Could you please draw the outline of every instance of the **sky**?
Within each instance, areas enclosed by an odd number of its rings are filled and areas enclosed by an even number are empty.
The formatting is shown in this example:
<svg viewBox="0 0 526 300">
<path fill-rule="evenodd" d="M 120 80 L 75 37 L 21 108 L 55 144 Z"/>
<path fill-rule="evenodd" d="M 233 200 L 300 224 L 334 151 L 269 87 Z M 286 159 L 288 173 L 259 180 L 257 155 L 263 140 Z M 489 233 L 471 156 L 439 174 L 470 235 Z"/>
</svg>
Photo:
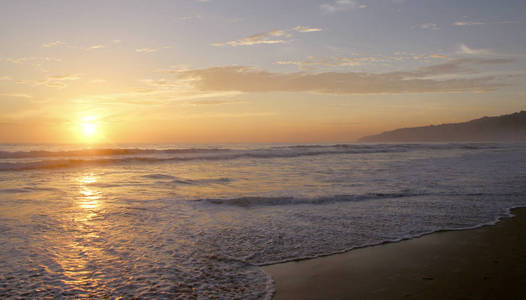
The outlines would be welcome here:
<svg viewBox="0 0 526 300">
<path fill-rule="evenodd" d="M 465 121 L 476 118 L 510 113 L 526 109 L 526 0 L 321 0 L 30 0 L 0 0 L 0 143 L 185 143 L 350 142 L 363 136 L 397 128 Z"/>
</svg>

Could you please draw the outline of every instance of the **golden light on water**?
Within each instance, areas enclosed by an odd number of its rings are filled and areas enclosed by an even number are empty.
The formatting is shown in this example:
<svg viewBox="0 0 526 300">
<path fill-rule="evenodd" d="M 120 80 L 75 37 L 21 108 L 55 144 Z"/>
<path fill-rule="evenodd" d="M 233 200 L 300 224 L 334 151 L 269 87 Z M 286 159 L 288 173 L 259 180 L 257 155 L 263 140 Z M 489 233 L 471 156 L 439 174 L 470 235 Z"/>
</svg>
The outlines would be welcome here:
<svg viewBox="0 0 526 300">
<path fill-rule="evenodd" d="M 83 176 L 78 179 L 79 182 L 84 185 L 89 184 L 96 183 L 97 181 L 97 177 L 92 174 L 87 175 Z"/>
<path fill-rule="evenodd" d="M 98 175 L 91 173 L 86 173 L 72 180 L 77 183 L 79 188 L 76 200 L 78 207 L 73 213 L 73 222 L 67 223 L 70 226 L 67 231 L 73 234 L 64 237 L 62 246 L 56 248 L 55 259 L 63 271 L 64 277 L 63 281 L 66 285 L 74 287 L 81 293 L 74 298 L 92 298 L 94 293 L 98 292 L 105 287 L 101 283 L 101 279 L 94 276 L 94 267 L 101 262 L 107 261 L 116 258 L 111 256 L 104 249 L 104 241 L 101 237 L 102 228 L 100 223 L 97 222 L 97 216 L 102 203 L 102 193 L 91 185 L 98 181 Z"/>
<path fill-rule="evenodd" d="M 82 189 L 80 192 L 82 196 L 82 200 L 80 203 L 81 208 L 92 209 L 97 208 L 99 205 L 98 201 L 100 197 L 99 193 L 87 188 Z"/>
<path fill-rule="evenodd" d="M 101 197 L 101 193 L 90 187 L 89 185 L 97 182 L 97 177 L 91 174 L 79 178 L 78 180 L 81 185 L 79 203 L 79 207 L 86 209 L 94 209 L 100 206 L 99 201 Z"/>
</svg>

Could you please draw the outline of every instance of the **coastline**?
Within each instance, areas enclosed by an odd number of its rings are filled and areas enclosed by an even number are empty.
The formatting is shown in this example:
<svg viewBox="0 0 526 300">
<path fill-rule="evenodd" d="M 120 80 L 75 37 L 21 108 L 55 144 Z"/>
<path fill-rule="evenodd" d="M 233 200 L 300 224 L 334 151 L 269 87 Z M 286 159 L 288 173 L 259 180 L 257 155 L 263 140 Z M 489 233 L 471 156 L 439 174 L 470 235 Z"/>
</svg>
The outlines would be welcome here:
<svg viewBox="0 0 526 300">
<path fill-rule="evenodd" d="M 387 243 L 369 247 L 355 249 L 348 252 L 310 259 L 263 266 L 263 270 L 274 279 L 274 299 L 383 299 L 404 298 L 408 299 L 449 298 L 510 298 L 522 294 L 522 286 L 526 284 L 526 212 L 526 208 L 514 208 L 511 213 L 516 216 L 509 218 L 503 218 L 495 225 L 463 230 L 441 231 L 415 238 L 394 243 Z"/>
</svg>

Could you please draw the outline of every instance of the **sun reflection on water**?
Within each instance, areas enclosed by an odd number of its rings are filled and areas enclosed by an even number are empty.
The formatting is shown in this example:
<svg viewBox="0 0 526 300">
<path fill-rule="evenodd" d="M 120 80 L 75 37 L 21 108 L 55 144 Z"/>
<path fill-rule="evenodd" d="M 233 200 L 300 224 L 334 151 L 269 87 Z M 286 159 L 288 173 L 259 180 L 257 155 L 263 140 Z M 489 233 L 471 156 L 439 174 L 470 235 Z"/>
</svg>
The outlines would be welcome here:
<svg viewBox="0 0 526 300">
<path fill-rule="evenodd" d="M 103 237 L 103 231 L 104 225 L 98 217 L 101 212 L 102 204 L 102 193 L 92 186 L 99 178 L 91 172 L 74 179 L 77 184 L 79 189 L 75 201 L 77 209 L 71 211 L 73 218 L 67 231 L 72 234 L 64 237 L 64 243 L 61 247 L 57 247 L 56 258 L 61 267 L 64 276 L 63 283 L 78 292 L 77 296 L 81 298 L 100 297 L 104 287 L 101 283 L 101 279 L 96 276 L 99 269 L 107 261 L 113 258 L 105 252 L 105 241 Z"/>
<path fill-rule="evenodd" d="M 97 182 L 97 178 L 94 174 L 91 173 L 86 175 L 79 177 L 78 180 L 81 184 L 90 184 L 95 183 Z"/>
<path fill-rule="evenodd" d="M 95 209 L 100 207 L 101 193 L 89 186 L 97 182 L 97 177 L 92 174 L 88 174 L 81 177 L 77 180 L 80 184 L 80 189 L 79 206 L 84 209 Z"/>
</svg>

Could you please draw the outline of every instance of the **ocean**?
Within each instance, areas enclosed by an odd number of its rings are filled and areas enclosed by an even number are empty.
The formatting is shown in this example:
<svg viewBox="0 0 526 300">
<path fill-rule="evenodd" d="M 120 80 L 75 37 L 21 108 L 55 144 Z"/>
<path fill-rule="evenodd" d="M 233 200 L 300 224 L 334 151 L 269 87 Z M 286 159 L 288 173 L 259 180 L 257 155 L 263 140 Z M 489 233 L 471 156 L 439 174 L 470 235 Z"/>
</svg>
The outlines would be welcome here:
<svg viewBox="0 0 526 300">
<path fill-rule="evenodd" d="M 61 145 L 0 145 L 0 298 L 45 298 L 120 297 L 202 299 L 269 299 L 273 292 L 273 281 L 259 266 L 342 252 L 361 247 L 411 238 L 441 230 L 458 230 L 493 224 L 500 218 L 510 216 L 510 208 L 526 205 L 526 145 L 494 143 L 426 144 L 333 144 L 129 145 L 86 147 Z"/>
</svg>

